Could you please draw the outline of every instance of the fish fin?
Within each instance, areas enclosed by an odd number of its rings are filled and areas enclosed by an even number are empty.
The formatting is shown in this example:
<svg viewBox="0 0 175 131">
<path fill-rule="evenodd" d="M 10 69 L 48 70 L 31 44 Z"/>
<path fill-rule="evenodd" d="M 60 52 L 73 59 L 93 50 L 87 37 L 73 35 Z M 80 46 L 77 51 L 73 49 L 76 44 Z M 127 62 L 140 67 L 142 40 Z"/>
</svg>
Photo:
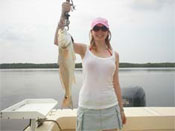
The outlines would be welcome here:
<svg viewBox="0 0 175 131">
<path fill-rule="evenodd" d="M 73 106 L 72 97 L 67 97 L 66 99 L 66 96 L 63 100 L 61 107 L 61 109 L 66 108 L 74 109 L 73 108 Z"/>
</svg>

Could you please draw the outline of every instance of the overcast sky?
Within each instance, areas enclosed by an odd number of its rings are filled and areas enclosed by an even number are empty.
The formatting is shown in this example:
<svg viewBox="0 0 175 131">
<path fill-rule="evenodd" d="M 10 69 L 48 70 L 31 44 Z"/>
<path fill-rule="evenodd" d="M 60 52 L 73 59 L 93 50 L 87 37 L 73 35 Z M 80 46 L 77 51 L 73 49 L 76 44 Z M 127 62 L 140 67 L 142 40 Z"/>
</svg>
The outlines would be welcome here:
<svg viewBox="0 0 175 131">
<path fill-rule="evenodd" d="M 111 44 L 114 50 L 118 52 L 120 56 L 120 62 L 146 63 L 149 62 L 175 62 L 175 16 L 174 12 L 175 6 L 175 0 L 85 0 L 73 0 L 76 6 L 76 10 L 70 13 L 70 29 L 69 31 L 77 42 L 89 44 L 89 36 L 90 24 L 93 18 L 98 17 L 104 17 L 108 19 L 112 36 Z M 57 46 L 53 45 L 55 31 L 60 17 L 62 0 L 0 0 L 0 63 L 56 63 L 58 55 Z M 77 55 L 77 62 L 81 62 L 80 57 Z"/>
</svg>

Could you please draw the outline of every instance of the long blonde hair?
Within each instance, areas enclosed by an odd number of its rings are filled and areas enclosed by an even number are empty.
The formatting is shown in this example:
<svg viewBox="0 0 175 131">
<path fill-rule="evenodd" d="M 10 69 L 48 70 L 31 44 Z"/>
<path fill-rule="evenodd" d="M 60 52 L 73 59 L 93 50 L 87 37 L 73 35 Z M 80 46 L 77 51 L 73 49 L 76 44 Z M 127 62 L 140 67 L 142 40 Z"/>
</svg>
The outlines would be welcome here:
<svg viewBox="0 0 175 131">
<path fill-rule="evenodd" d="M 93 37 L 91 32 L 92 30 L 89 32 L 90 42 L 90 48 L 96 50 L 96 46 L 95 41 Z M 107 38 L 106 36 L 105 42 L 108 48 L 109 49 L 113 50 L 112 49 L 110 42 L 111 38 L 111 33 L 109 29 L 108 32 L 109 32 Z"/>
</svg>

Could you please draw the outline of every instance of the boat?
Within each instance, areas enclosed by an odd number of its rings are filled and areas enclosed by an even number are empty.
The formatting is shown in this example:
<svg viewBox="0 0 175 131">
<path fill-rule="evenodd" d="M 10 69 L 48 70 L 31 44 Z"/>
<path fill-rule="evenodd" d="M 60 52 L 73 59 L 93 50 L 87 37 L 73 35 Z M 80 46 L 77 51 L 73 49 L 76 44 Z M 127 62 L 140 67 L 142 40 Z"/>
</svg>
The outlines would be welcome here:
<svg viewBox="0 0 175 131">
<path fill-rule="evenodd" d="M 22 101 L 3 110 L 2 110 L 0 114 L 1 114 L 0 118 L 3 119 L 26 119 L 30 120 L 30 121 L 29 125 L 24 128 L 24 131 L 75 131 L 76 127 L 76 121 L 77 109 L 57 109 L 53 108 L 57 105 L 57 101 L 53 99 L 26 99 Z M 174 131 L 175 129 L 175 107 L 124 107 L 125 113 L 127 118 L 127 122 L 123 127 L 122 131 Z"/>
</svg>

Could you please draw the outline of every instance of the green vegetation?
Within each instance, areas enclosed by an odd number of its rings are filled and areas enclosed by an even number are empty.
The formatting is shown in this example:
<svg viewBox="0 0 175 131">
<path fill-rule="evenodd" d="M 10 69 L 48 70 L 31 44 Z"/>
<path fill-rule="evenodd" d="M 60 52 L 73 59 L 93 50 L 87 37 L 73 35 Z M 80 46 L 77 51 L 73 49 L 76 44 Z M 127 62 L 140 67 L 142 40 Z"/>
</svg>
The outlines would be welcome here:
<svg viewBox="0 0 175 131">
<path fill-rule="evenodd" d="M 120 63 L 120 65 L 119 66 L 123 68 L 128 67 L 126 68 L 131 67 L 131 68 L 134 67 L 132 68 L 137 67 L 142 67 L 140 68 L 147 67 L 153 67 L 151 68 L 156 67 L 175 67 L 175 63 L 144 63 L 140 64 L 134 63 Z"/>
<path fill-rule="evenodd" d="M 8 69 L 23 68 L 57 68 L 59 67 L 56 63 L 42 64 L 25 63 L 24 63 L 8 63 L 4 64 L 0 64 L 0 69 Z M 137 66 L 137 68 L 141 67 L 139 68 L 148 67 L 146 68 L 151 67 L 158 67 L 156 68 L 163 67 L 175 67 L 175 63 L 145 63 L 141 64 L 135 63 L 121 63 L 119 64 L 120 68 L 136 68 Z M 82 64 L 80 63 L 76 63 L 76 68 L 82 68 Z"/>
</svg>

